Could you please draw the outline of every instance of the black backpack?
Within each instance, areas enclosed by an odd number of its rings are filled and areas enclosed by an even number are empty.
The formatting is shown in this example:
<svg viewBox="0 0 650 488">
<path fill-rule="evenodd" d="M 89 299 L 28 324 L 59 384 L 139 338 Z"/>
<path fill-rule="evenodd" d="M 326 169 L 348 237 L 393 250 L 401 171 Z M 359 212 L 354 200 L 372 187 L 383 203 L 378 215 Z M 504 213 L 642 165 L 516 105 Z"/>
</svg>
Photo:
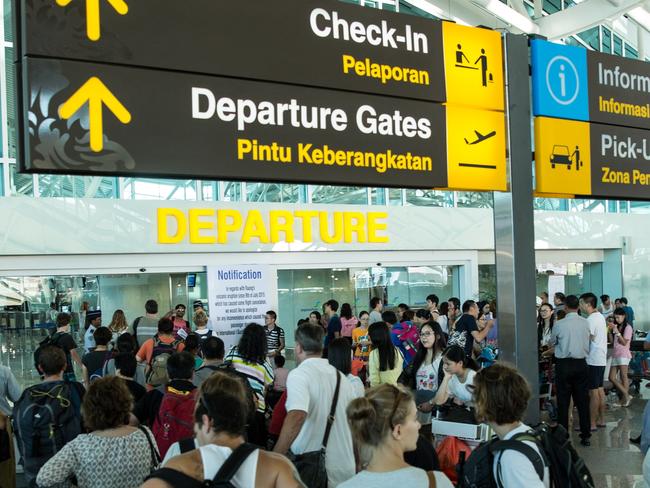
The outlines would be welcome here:
<svg viewBox="0 0 650 488">
<path fill-rule="evenodd" d="M 20 398 L 16 403 L 13 411 L 14 425 L 22 455 L 29 458 L 49 458 L 56 454 L 66 443 L 72 440 L 81 433 L 81 421 L 80 408 L 84 390 L 80 383 L 74 382 L 56 382 L 52 384 L 44 384 L 36 385 L 24 391 Z"/>
<path fill-rule="evenodd" d="M 259 447 L 248 443 L 243 443 L 234 450 L 218 471 L 213 480 L 206 480 L 202 483 L 183 473 L 169 468 L 163 468 L 153 473 L 148 479 L 154 478 L 163 480 L 174 488 L 236 488 L 231 481 L 245 460 Z"/>
<path fill-rule="evenodd" d="M 58 343 L 59 339 L 66 333 L 55 332 L 52 334 L 47 336 L 44 340 L 39 343 L 39 345 L 34 352 L 33 359 L 34 357 L 34 364 L 36 371 L 40 374 L 42 374 L 39 368 L 39 359 L 43 348 L 51 345 L 59 347 L 63 349 Z M 65 351 L 67 356 L 67 352 Z"/>
<path fill-rule="evenodd" d="M 105 374 L 105 368 L 106 364 L 109 360 L 113 358 L 113 351 L 106 351 L 101 366 L 94 371 L 89 373 L 89 382 L 91 383 L 96 380 L 102 378 Z"/>
<path fill-rule="evenodd" d="M 497 488 L 501 487 L 493 477 L 493 464 L 495 455 L 499 452 L 510 449 L 518 451 L 527 457 L 533 465 L 539 477 L 543 480 L 545 467 L 549 468 L 552 488 L 594 488 L 595 484 L 589 470 L 572 445 L 569 434 L 562 426 L 551 427 L 542 422 L 528 432 L 518 434 L 508 440 L 493 439 L 475 449 L 466 461 L 461 461 L 459 468 L 459 487 L 466 488 Z M 540 450 L 540 454 L 522 441 L 535 442 Z"/>
</svg>

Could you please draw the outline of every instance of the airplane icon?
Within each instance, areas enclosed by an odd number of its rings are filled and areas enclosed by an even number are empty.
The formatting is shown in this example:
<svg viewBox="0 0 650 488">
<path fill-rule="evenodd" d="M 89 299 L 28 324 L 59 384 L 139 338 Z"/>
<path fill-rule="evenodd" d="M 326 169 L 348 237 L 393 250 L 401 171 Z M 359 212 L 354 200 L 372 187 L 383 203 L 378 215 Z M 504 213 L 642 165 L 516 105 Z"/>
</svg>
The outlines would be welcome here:
<svg viewBox="0 0 650 488">
<path fill-rule="evenodd" d="M 477 138 L 476 140 L 470 142 L 467 138 L 464 138 L 466 144 L 470 145 L 474 145 L 482 142 L 496 135 L 496 131 L 494 131 L 490 132 L 485 135 L 481 134 L 478 130 L 474 130 L 475 134 L 476 134 Z"/>
</svg>

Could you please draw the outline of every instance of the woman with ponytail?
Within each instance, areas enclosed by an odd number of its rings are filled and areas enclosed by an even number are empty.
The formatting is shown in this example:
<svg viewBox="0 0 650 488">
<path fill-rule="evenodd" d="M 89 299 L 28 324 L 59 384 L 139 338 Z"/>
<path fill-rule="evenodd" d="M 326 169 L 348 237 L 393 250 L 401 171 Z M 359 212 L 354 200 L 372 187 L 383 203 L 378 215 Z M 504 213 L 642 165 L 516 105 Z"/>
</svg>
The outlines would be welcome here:
<svg viewBox="0 0 650 488">
<path fill-rule="evenodd" d="M 471 406 L 472 400 L 474 378 L 478 369 L 476 362 L 465 354 L 465 350 L 461 347 L 457 345 L 452 345 L 443 351 L 443 369 L 445 374 L 442 383 L 439 388 L 434 399 L 435 404 L 442 405 L 446 403 L 449 399 L 453 399 L 455 405 Z"/>
<path fill-rule="evenodd" d="M 368 391 L 365 397 L 355 399 L 348 405 L 347 414 L 354 441 L 359 451 L 362 470 L 351 479 L 339 485 L 339 488 L 353 488 L 361 486 L 376 488 L 393 488 L 397 486 L 407 486 L 411 488 L 452 488 L 452 484 L 445 475 L 437 471 L 428 472 L 408 465 L 404 460 L 404 453 L 416 449 L 420 425 L 418 421 L 415 403 L 410 393 L 394 385 L 383 384 Z"/>
</svg>

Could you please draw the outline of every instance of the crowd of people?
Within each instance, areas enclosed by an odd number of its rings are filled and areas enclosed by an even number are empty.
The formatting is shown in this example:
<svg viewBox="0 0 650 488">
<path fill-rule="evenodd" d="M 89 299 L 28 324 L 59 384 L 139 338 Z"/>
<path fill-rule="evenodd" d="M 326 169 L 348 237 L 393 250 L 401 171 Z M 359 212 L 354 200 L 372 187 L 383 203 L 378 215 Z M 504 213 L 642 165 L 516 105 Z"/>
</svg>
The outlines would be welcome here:
<svg viewBox="0 0 650 488">
<path fill-rule="evenodd" d="M 497 321 L 495 304 L 451 298 L 441 304 L 435 293 L 426 297 L 427 308 L 412 310 L 406 303 L 387 311 L 381 298 L 371 298 L 368 311 L 354 312 L 352 305 L 331 299 L 296 325 L 292 369 L 286 368 L 286 337 L 274 310 L 267 311 L 263 325 L 252 322 L 244 328 L 238 342 L 227 351 L 200 300 L 193 304 L 192 325 L 184 318 L 187 308 L 183 304 L 161 317 L 155 300 L 146 301 L 145 314 L 128 325 L 122 311 L 115 311 L 109 326 L 102 326 L 100 311 L 87 311 L 82 355 L 70 330 L 70 314 L 60 313 L 56 318 L 56 329 L 33 353 L 42 382 L 21 392 L 9 371 L 0 368 L 0 431 L 11 437 L 11 424 L 1 419 L 12 418 L 25 478 L 30 486 L 48 487 L 71 481 L 81 488 L 200 486 L 206 480 L 216 480 L 240 487 L 387 487 L 406 480 L 413 487 L 451 487 L 451 480 L 440 470 L 431 424 L 436 419 L 471 423 L 486 422 L 502 440 L 530 431 L 522 420 L 532 393 L 523 377 L 512 367 L 498 363 L 480 369 L 477 362 Z M 542 303 L 538 325 L 544 355 L 554 354 L 559 423 L 568 428 L 568 397 L 572 397 L 578 409 L 584 444 L 601 419 L 602 358 L 600 349 L 605 333 L 605 317 L 601 320 L 591 293 L 580 297 L 563 297 L 561 307 Z M 494 462 L 494 474 L 504 487 L 550 487 L 548 468 L 540 478 L 533 462 L 517 453 L 504 451 Z M 609 330 L 624 348 L 627 315 L 616 308 L 612 312 L 615 321 Z M 620 390 L 625 391 L 623 359 L 616 364 Z M 580 307 L 588 318 L 577 316 Z M 1 471 L 12 463 L 0 463 Z M 77 381 L 75 365 L 82 375 Z"/>
</svg>

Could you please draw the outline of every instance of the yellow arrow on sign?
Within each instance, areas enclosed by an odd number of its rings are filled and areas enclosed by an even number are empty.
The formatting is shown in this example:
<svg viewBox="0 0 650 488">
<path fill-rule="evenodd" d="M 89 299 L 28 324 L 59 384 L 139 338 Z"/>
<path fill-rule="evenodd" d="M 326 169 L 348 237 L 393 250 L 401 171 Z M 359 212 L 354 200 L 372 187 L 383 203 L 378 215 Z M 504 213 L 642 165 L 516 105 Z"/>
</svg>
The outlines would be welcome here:
<svg viewBox="0 0 650 488">
<path fill-rule="evenodd" d="M 95 152 L 101 152 L 103 149 L 103 119 L 102 106 L 103 104 L 116 116 L 118 120 L 124 124 L 128 124 L 131 120 L 131 114 L 98 77 L 91 77 L 87 82 L 82 85 L 70 98 L 59 107 L 59 116 L 64 119 L 68 119 L 80 109 L 88 102 L 89 108 L 90 149 Z"/>
<path fill-rule="evenodd" d="M 100 36 L 100 0 L 86 0 L 87 35 L 90 40 L 95 41 L 99 40 Z M 128 6 L 124 0 L 107 0 L 108 2 L 118 14 L 123 15 L 128 14 Z M 56 3 L 60 6 L 64 7 L 70 4 L 73 0 L 56 0 Z"/>
</svg>

